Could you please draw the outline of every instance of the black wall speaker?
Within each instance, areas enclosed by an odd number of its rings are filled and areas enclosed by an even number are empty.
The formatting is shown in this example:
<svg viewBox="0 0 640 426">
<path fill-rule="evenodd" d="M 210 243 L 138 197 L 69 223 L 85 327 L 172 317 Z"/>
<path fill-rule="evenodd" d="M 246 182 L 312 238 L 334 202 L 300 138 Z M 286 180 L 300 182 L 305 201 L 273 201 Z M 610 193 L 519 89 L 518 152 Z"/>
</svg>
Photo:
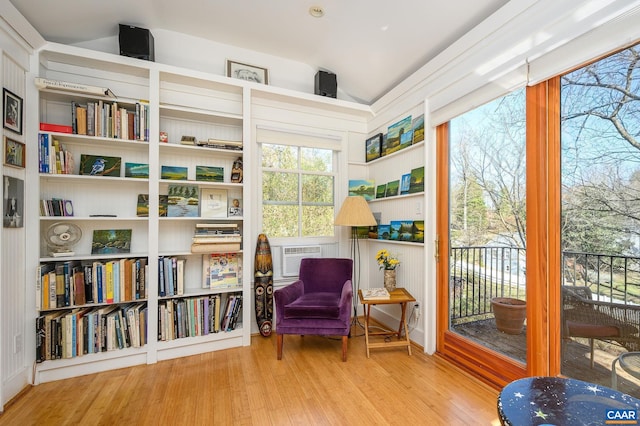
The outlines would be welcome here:
<svg viewBox="0 0 640 426">
<path fill-rule="evenodd" d="M 337 83 L 336 74 L 325 71 L 318 71 L 315 77 L 315 94 L 328 97 L 336 98 L 337 92 Z"/>
<path fill-rule="evenodd" d="M 154 53 L 154 40 L 153 36 L 148 29 L 141 28 L 129 25 L 119 24 L 119 37 L 120 55 L 146 60 L 153 61 L 155 60 Z"/>
</svg>

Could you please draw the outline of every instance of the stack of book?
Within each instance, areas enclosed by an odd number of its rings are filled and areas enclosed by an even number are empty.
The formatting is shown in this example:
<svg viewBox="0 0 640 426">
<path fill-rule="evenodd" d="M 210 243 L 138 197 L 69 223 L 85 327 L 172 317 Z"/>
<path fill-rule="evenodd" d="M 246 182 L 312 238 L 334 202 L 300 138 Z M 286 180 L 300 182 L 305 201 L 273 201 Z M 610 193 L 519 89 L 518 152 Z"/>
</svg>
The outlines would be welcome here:
<svg viewBox="0 0 640 426">
<path fill-rule="evenodd" d="M 220 223 L 216 224 L 196 224 L 195 234 L 192 240 L 191 253 L 205 253 L 222 252 L 240 250 L 242 237 L 237 224 L 233 223 Z"/>
<path fill-rule="evenodd" d="M 233 150 L 237 150 L 241 151 L 243 148 L 243 143 L 244 142 L 240 141 L 223 140 L 219 139 L 210 138 L 205 141 L 199 141 L 196 143 L 200 146 L 211 148 L 224 149 Z"/>
</svg>

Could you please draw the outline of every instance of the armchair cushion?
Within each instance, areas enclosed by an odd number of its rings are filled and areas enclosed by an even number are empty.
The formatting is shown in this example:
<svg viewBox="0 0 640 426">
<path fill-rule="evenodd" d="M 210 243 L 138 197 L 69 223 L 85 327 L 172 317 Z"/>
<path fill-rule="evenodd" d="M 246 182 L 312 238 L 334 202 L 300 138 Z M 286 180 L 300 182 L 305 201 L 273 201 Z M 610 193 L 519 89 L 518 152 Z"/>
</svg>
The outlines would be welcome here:
<svg viewBox="0 0 640 426">
<path fill-rule="evenodd" d="M 294 301 L 284 306 L 284 319 L 292 319 L 296 318 L 300 319 L 309 318 L 339 319 L 340 315 L 339 302 L 340 304 L 340 294 L 324 292 L 316 292 L 302 295 Z"/>
</svg>

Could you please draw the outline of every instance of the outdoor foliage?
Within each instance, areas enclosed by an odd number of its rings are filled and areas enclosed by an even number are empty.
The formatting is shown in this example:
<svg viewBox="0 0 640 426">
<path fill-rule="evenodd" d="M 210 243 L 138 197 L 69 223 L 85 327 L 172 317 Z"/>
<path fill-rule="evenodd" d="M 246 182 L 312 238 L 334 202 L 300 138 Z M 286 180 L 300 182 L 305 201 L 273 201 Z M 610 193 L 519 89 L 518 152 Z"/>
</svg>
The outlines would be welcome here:
<svg viewBox="0 0 640 426">
<path fill-rule="evenodd" d="M 331 150 L 280 145 L 264 144 L 262 151 L 263 232 L 272 237 L 305 237 L 334 236 L 334 200 L 333 152 Z"/>
</svg>

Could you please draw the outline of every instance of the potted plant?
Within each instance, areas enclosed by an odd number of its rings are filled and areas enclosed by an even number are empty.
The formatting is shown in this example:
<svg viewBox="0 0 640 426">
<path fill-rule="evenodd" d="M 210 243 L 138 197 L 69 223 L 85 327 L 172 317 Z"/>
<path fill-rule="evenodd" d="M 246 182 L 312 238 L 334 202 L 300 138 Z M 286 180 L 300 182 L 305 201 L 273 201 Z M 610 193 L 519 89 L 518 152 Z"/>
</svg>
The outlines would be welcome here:
<svg viewBox="0 0 640 426">
<path fill-rule="evenodd" d="M 508 334 L 520 334 L 523 329 L 526 316 L 526 302 L 520 299 L 495 297 L 491 299 L 491 303 L 496 322 L 496 326 L 498 330 Z"/>
</svg>

